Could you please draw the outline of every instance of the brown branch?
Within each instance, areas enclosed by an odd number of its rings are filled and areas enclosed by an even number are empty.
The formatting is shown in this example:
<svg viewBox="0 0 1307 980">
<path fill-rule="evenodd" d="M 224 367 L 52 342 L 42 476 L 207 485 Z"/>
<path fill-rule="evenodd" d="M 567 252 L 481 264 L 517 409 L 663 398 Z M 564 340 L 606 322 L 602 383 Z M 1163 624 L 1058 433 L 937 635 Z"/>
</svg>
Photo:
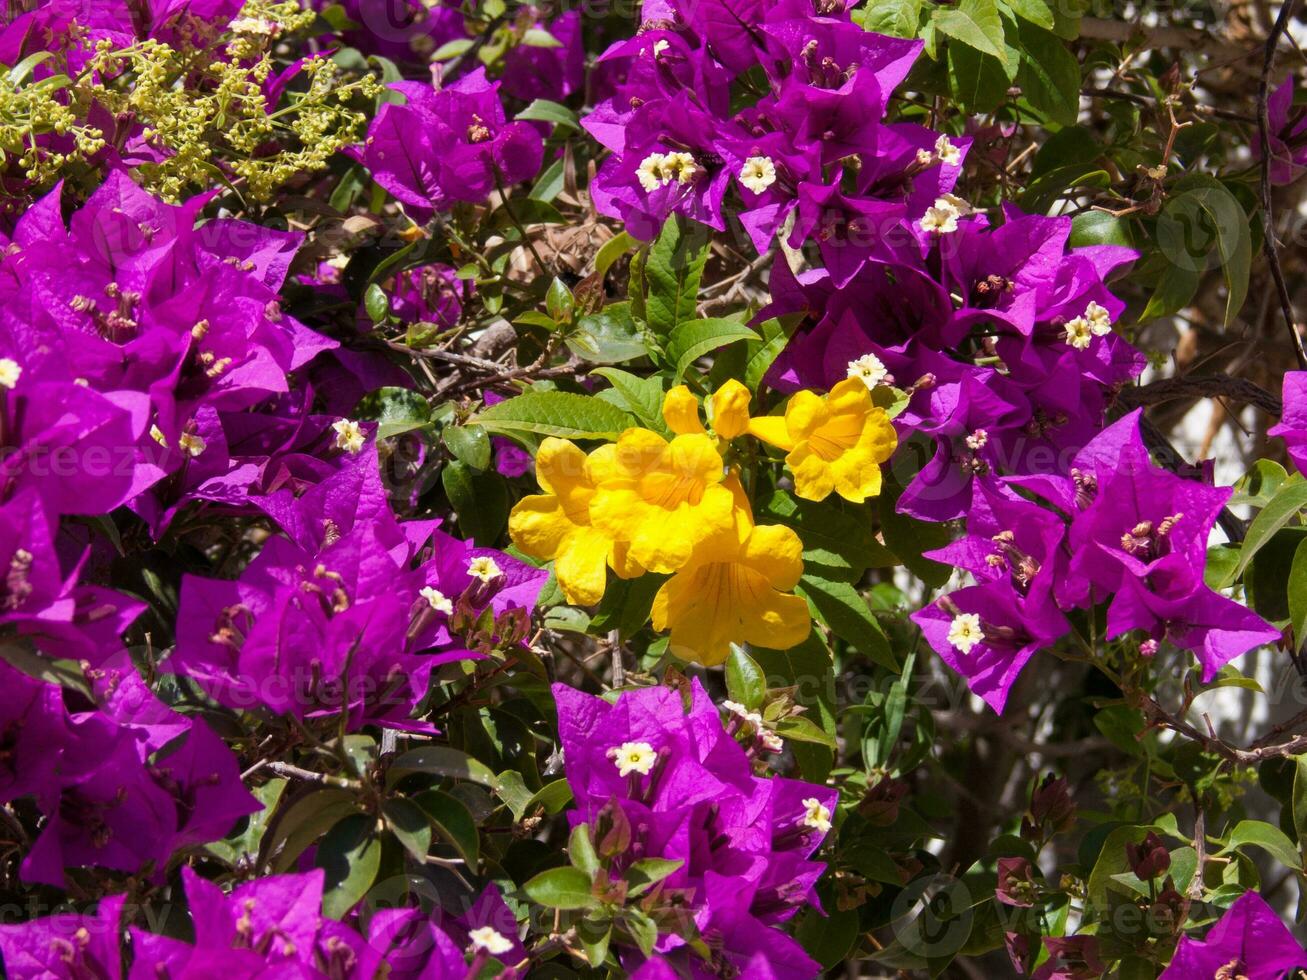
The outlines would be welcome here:
<svg viewBox="0 0 1307 980">
<path fill-rule="evenodd" d="M 1210 752 L 1233 764 L 1245 766 L 1255 766 L 1268 759 L 1292 756 L 1307 750 L 1307 735 L 1298 735 L 1284 742 L 1271 745 L 1254 744 L 1252 748 L 1242 749 L 1230 744 L 1211 732 L 1205 732 L 1172 714 L 1152 697 L 1144 699 L 1143 708 L 1148 723 L 1155 727 L 1164 727 L 1193 741 L 1206 751 Z"/>
<path fill-rule="evenodd" d="M 1125 388 L 1118 395 L 1118 400 L 1126 406 L 1134 407 L 1192 398 L 1228 398 L 1243 404 L 1252 404 L 1278 419 L 1282 412 L 1282 399 L 1251 381 L 1227 375 L 1188 375 L 1183 377 L 1163 379 L 1143 386 Z"/>
<path fill-rule="evenodd" d="M 1273 215 L 1273 197 L 1271 175 L 1270 127 L 1268 109 L 1270 78 L 1280 37 L 1284 34 L 1290 18 L 1299 0 L 1284 0 L 1274 25 L 1267 39 L 1257 93 L 1258 128 L 1261 157 L 1260 164 L 1260 186 L 1264 228 L 1263 249 L 1275 284 L 1281 310 L 1292 340 L 1299 368 L 1307 371 L 1307 351 L 1294 316 L 1292 303 L 1279 258 Z"/>
</svg>

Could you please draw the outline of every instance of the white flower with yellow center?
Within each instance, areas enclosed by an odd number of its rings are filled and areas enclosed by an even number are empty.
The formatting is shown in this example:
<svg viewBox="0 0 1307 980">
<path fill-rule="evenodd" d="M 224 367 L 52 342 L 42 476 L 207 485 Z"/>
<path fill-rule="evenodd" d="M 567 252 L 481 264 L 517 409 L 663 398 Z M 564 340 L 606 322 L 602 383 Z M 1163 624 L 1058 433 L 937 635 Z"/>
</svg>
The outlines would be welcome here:
<svg viewBox="0 0 1307 980">
<path fill-rule="evenodd" d="M 954 617 L 950 624 L 947 639 L 950 644 L 964 655 L 968 654 L 985 639 L 979 615 L 972 613 L 960 613 Z"/>
<path fill-rule="evenodd" d="M 179 437 L 179 448 L 191 457 L 197 457 L 205 451 L 206 447 L 206 441 L 200 436 L 196 434 L 183 432 Z"/>
<path fill-rule="evenodd" d="M 775 183 L 777 178 L 776 168 L 772 160 L 765 156 L 754 156 L 749 158 L 744 162 L 739 175 L 739 179 L 742 185 L 755 194 L 760 194 Z"/>
<path fill-rule="evenodd" d="M 1083 316 L 1073 318 L 1065 324 L 1064 338 L 1066 343 L 1077 350 L 1084 350 L 1089 347 L 1095 335 L 1093 327 L 1090 321 Z"/>
<path fill-rule="evenodd" d="M 650 153 L 640 164 L 636 172 L 637 177 L 643 189 L 647 192 L 652 192 L 658 189 L 667 179 L 665 171 L 665 155 L 660 153 Z"/>
<path fill-rule="evenodd" d="M 947 166 L 959 166 L 961 162 L 961 155 L 960 148 L 951 143 L 947 135 L 940 135 L 935 143 L 934 156 Z"/>
<path fill-rule="evenodd" d="M 982 428 L 974 431 L 964 439 L 968 448 L 977 451 L 984 448 L 988 441 L 988 431 Z"/>
<path fill-rule="evenodd" d="M 626 742 L 609 751 L 609 755 L 623 778 L 634 772 L 642 776 L 650 773 L 658 757 L 650 743 L 642 742 Z"/>
<path fill-rule="evenodd" d="M 500 956 L 510 951 L 513 947 L 513 942 L 489 925 L 469 931 L 468 935 L 470 943 L 469 948 L 474 953 L 483 951 L 492 956 Z"/>
<path fill-rule="evenodd" d="M 827 833 L 832 829 L 831 811 L 817 799 L 813 798 L 807 798 L 802 801 L 805 811 L 799 822 L 801 826 L 815 830 L 821 833 Z"/>
<path fill-rule="evenodd" d="M 665 155 L 663 166 L 668 180 L 675 180 L 682 184 L 687 184 L 696 179 L 700 172 L 699 166 L 693 156 L 686 152 L 678 151 Z"/>
<path fill-rule="evenodd" d="M 0 358 L 0 387 L 12 390 L 17 384 L 22 373 L 22 368 L 16 361 L 10 358 Z"/>
<path fill-rule="evenodd" d="M 859 378 L 870 390 L 885 381 L 888 376 L 888 371 L 883 362 L 873 353 L 868 353 L 847 363 L 847 378 Z"/>
<path fill-rule="evenodd" d="M 419 590 L 419 594 L 429 605 L 432 610 L 449 615 L 453 610 L 452 602 L 442 591 L 430 586 L 426 586 Z"/>
<path fill-rule="evenodd" d="M 503 574 L 501 569 L 491 556 L 479 556 L 470 560 L 468 564 L 468 573 L 482 582 L 487 583 Z"/>
<path fill-rule="evenodd" d="M 964 200 L 951 194 L 942 194 L 927 211 L 920 222 L 922 229 L 928 232 L 941 235 L 954 233 L 958 227 L 958 219 L 974 213 L 974 209 Z"/>
<path fill-rule="evenodd" d="M 1088 322 L 1094 336 L 1103 336 L 1111 332 L 1113 324 L 1110 313 L 1107 309 L 1096 302 L 1091 301 L 1082 315 Z"/>
<path fill-rule="evenodd" d="M 332 428 L 335 433 L 334 446 L 354 455 L 361 451 L 365 443 L 365 435 L 360 425 L 357 421 L 342 418 L 332 424 Z"/>
</svg>

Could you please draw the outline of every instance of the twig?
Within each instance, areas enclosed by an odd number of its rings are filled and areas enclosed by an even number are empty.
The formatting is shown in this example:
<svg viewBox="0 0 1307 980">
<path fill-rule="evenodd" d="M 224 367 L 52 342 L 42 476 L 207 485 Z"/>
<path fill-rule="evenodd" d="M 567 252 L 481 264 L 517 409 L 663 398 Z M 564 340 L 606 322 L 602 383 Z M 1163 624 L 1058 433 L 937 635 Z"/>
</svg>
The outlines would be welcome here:
<svg viewBox="0 0 1307 980">
<path fill-rule="evenodd" d="M 1158 101 L 1155 97 L 1112 89 L 1099 87 L 1087 87 L 1080 90 L 1083 96 L 1125 101 L 1145 107 L 1154 107 Z M 1200 103 L 1191 105 L 1180 103 L 1188 110 L 1198 115 L 1211 116 L 1252 124 L 1257 122 L 1257 117 Z"/>
<path fill-rule="evenodd" d="M 279 776 L 298 779 L 305 782 L 350 789 L 361 789 L 363 785 L 360 781 L 344 777 L 320 773 L 289 764 L 277 761 L 269 761 L 264 768 Z"/>
<path fill-rule="evenodd" d="M 1280 398 L 1251 381 L 1223 374 L 1217 375 L 1187 376 L 1160 380 L 1142 386 L 1125 388 L 1118 394 L 1118 401 L 1132 407 L 1190 398 L 1229 398 L 1242 403 L 1253 405 L 1277 418 L 1282 414 L 1282 403 Z"/>
<path fill-rule="evenodd" d="M 1257 95 L 1259 141 L 1261 154 L 1260 167 L 1260 184 L 1264 225 L 1263 248 L 1276 288 L 1282 313 L 1293 342 L 1299 368 L 1307 371 L 1307 352 L 1294 317 L 1291 299 L 1279 259 L 1273 215 L 1273 198 L 1271 176 L 1270 126 L 1268 105 L 1270 78 L 1279 41 L 1299 0 L 1284 0 L 1274 25 L 1267 39 Z"/>
</svg>

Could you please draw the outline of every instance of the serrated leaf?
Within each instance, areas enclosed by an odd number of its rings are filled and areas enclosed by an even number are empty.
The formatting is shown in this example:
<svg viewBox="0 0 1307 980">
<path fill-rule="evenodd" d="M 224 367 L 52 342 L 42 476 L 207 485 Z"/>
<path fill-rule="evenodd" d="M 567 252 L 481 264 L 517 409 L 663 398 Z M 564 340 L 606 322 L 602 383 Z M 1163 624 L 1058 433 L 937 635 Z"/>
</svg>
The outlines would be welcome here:
<svg viewBox="0 0 1307 980">
<path fill-rule="evenodd" d="M 672 330 L 668 345 L 669 358 L 675 366 L 673 381 L 678 383 L 695 360 L 707 353 L 740 340 L 761 341 L 754 331 L 737 320 L 725 318 L 708 318 L 681 323 Z"/>
<path fill-rule="evenodd" d="M 1250 524 L 1244 538 L 1238 563 L 1223 584 L 1226 588 L 1241 576 L 1256 554 L 1274 535 L 1307 506 L 1307 481 L 1295 480 L 1286 483 L 1257 515 Z"/>
<path fill-rule="evenodd" d="M 1053 12 L 1044 0 L 1003 0 L 1003 5 L 1015 15 L 1040 27 L 1049 30 L 1054 29 L 1055 21 Z"/>
<path fill-rule="evenodd" d="M 568 866 L 550 869 L 540 873 L 525 883 L 523 889 L 531 900 L 548 908 L 567 910 L 593 907 L 597 902 L 592 893 L 591 878 L 578 868 Z"/>
<path fill-rule="evenodd" d="M 667 337 L 680 323 L 695 320 L 698 293 L 709 249 L 710 233 L 704 226 L 672 216 L 665 224 L 658 238 L 648 250 L 643 266 L 644 279 L 647 289 L 645 312 L 649 326 L 659 337 Z"/>
<path fill-rule="evenodd" d="M 476 471 L 482 471 L 488 468 L 491 461 L 492 449 L 486 430 L 480 426 L 448 426 L 442 430 L 442 441 L 454 457 Z"/>
<path fill-rule="evenodd" d="M 931 22 L 937 30 L 963 43 L 1006 63 L 1007 55 L 1004 43 L 1004 31 L 996 0 L 964 0 L 955 8 L 936 8 Z"/>
<path fill-rule="evenodd" d="M 900 666 L 893 657 L 888 640 L 866 601 L 850 583 L 816 577 L 805 572 L 796 591 L 807 600 L 816 617 L 833 631 L 835 635 L 848 642 L 873 661 L 898 673 Z"/>
<path fill-rule="evenodd" d="M 662 416 L 663 386 L 660 378 L 656 376 L 642 378 L 617 368 L 598 368 L 590 373 L 606 378 L 620 397 L 623 406 L 636 417 L 644 427 L 658 432 L 666 437 L 672 435 Z"/>
<path fill-rule="evenodd" d="M 592 396 L 556 391 L 530 391 L 483 409 L 469 424 L 483 425 L 492 432 L 512 434 L 525 432 L 571 439 L 594 439 L 615 440 L 620 433 L 634 424 L 631 416 L 609 403 Z"/>
</svg>

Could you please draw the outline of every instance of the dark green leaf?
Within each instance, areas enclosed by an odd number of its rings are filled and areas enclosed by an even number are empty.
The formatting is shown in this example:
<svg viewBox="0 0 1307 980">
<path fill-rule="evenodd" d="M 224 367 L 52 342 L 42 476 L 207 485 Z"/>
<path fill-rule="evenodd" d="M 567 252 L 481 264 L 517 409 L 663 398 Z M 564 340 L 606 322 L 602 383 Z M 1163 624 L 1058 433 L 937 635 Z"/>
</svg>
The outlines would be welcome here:
<svg viewBox="0 0 1307 980">
<path fill-rule="evenodd" d="M 373 832 L 375 824 L 374 818 L 365 814 L 355 814 L 336 823 L 323 839 L 316 852 L 314 865 L 325 870 L 323 913 L 332 919 L 341 919 L 364 897 L 375 881 L 381 860 L 381 845 Z"/>
<path fill-rule="evenodd" d="M 709 249 L 710 232 L 704 226 L 672 216 L 664 226 L 658 238 L 648 250 L 643 271 L 648 291 L 645 309 L 649 326 L 657 336 L 666 337 L 680 324 L 695 319 L 698 292 Z"/>
<path fill-rule="evenodd" d="M 546 907 L 565 910 L 588 908 L 597 904 L 592 892 L 590 876 L 577 868 L 568 866 L 544 871 L 526 882 L 522 888 L 531 900 Z"/>
<path fill-rule="evenodd" d="M 392 785 L 401 777 L 410 772 L 424 772 L 441 776 L 469 780 L 494 789 L 496 785 L 496 777 L 492 770 L 483 763 L 459 750 L 448 746 L 428 745 L 405 752 L 395 759 L 387 771 L 388 783 Z"/>
<path fill-rule="evenodd" d="M 615 440 L 620 433 L 632 425 L 631 416 L 610 404 L 592 396 L 556 391 L 529 391 L 482 410 L 471 422 L 485 426 L 492 431 L 513 434 L 524 432 L 570 439 L 598 439 Z"/>
<path fill-rule="evenodd" d="M 491 461 L 491 445 L 486 430 L 480 426 L 448 426 L 442 432 L 442 441 L 454 457 L 474 470 L 479 471 L 487 469 Z"/>
<path fill-rule="evenodd" d="M 506 482 L 497 472 L 478 473 L 461 460 L 455 459 L 445 466 L 441 473 L 442 485 L 457 516 L 460 529 L 465 537 L 472 538 L 480 546 L 490 546 L 496 543 L 506 524 L 509 510 L 509 497 Z"/>
<path fill-rule="evenodd" d="M 669 357 L 675 366 L 674 381 L 679 381 L 694 361 L 705 354 L 739 340 L 761 340 L 755 332 L 737 320 L 720 318 L 710 318 L 680 323 L 672 330 L 668 347 Z"/>
<path fill-rule="evenodd" d="M 964 0 L 956 7 L 937 7 L 931 20 L 937 30 L 1001 61 L 1006 62 L 1007 56 L 1004 41 L 1004 31 L 996 0 Z"/>
<path fill-rule="evenodd" d="M 806 572 L 796 591 L 807 600 L 815 615 L 840 638 L 845 640 L 875 662 L 896 672 L 900 669 L 891 652 L 888 640 L 866 601 L 850 583 L 817 577 Z"/>
<path fill-rule="evenodd" d="M 730 698 L 751 711 L 759 711 L 767 692 L 766 678 L 758 664 L 739 647 L 733 645 L 725 665 L 725 680 Z"/>
<path fill-rule="evenodd" d="M 401 798 L 392 798 L 382 803 L 382 813 L 391 831 L 414 859 L 420 863 L 425 863 L 431 845 L 431 827 L 426 815 L 419 806 L 409 800 Z"/>
<path fill-rule="evenodd" d="M 355 410 L 355 417 L 362 420 L 372 420 L 378 422 L 377 439 L 383 439 L 422 427 L 430 422 L 430 408 L 425 398 L 417 392 L 407 388 L 385 387 L 371 393 L 363 398 Z"/>
<path fill-rule="evenodd" d="M 469 869 L 475 869 L 479 859 L 479 836 L 476 821 L 465 804 L 453 795 L 436 790 L 428 790 L 416 795 L 413 800 L 426 816 L 438 834 L 456 849 L 466 862 Z"/>
</svg>

